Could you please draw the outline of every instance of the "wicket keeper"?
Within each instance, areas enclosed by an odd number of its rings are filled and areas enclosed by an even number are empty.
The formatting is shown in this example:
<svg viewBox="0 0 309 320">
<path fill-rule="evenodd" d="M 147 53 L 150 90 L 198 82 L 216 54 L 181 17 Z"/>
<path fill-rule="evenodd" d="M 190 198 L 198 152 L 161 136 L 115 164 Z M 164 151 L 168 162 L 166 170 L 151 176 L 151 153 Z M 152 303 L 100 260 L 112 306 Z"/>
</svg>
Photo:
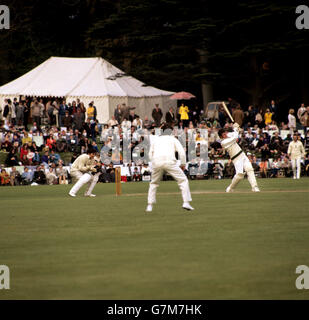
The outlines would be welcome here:
<svg viewBox="0 0 309 320">
<path fill-rule="evenodd" d="M 70 173 L 72 177 L 78 180 L 71 189 L 69 193 L 70 196 L 75 197 L 80 188 L 85 184 L 88 183 L 88 187 L 84 195 L 84 196 L 89 197 L 94 197 L 97 195 L 91 194 L 99 178 L 99 174 L 96 174 L 97 170 L 94 157 L 95 159 L 96 152 L 90 148 L 87 153 L 88 154 L 83 154 L 78 157 L 73 163 L 71 167 Z"/>
</svg>

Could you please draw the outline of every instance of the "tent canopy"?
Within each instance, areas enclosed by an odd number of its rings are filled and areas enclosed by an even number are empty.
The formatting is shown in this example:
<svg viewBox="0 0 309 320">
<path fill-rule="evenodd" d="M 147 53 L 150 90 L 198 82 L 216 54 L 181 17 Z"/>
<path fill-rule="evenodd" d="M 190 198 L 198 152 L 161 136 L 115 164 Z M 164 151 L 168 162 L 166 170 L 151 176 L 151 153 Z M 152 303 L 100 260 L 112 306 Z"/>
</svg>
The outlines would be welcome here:
<svg viewBox="0 0 309 320">
<path fill-rule="evenodd" d="M 176 104 L 167 100 L 174 92 L 165 91 L 146 85 L 142 82 L 128 75 L 105 60 L 99 57 L 93 58 L 76 58 L 52 57 L 47 60 L 35 68 L 24 75 L 0 87 L 0 95 L 4 97 L 21 96 L 54 97 L 66 97 L 68 101 L 79 98 L 86 104 L 93 100 L 97 106 L 98 112 L 98 117 L 100 122 L 106 122 L 111 116 L 115 107 L 119 103 L 126 103 L 136 107 L 136 113 L 143 117 L 150 116 L 155 103 L 159 103 L 162 111 L 166 111 L 170 106 L 175 107 Z"/>
</svg>

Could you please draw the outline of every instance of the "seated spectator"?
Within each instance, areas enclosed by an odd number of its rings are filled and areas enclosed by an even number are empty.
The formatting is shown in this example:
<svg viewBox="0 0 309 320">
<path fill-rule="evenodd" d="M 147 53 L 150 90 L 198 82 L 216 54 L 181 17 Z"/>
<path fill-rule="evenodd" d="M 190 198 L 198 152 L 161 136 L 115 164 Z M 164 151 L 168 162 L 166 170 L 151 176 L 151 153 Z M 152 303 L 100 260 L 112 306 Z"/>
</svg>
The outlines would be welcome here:
<svg viewBox="0 0 309 320">
<path fill-rule="evenodd" d="M 55 150 L 56 148 L 56 140 L 54 139 L 52 133 L 47 140 L 46 143 L 47 147 L 48 146 L 50 150 Z"/>
<path fill-rule="evenodd" d="M 113 167 L 113 164 L 109 164 L 105 171 L 106 172 L 102 174 L 104 174 L 104 178 L 105 182 L 109 183 L 111 182 L 115 182 L 115 171 Z"/>
<path fill-rule="evenodd" d="M 50 160 L 49 152 L 47 150 L 42 157 L 41 162 L 46 164 L 47 165 L 49 164 Z"/>
<path fill-rule="evenodd" d="M 15 186 L 20 185 L 21 181 L 21 176 L 19 172 L 17 171 L 15 167 L 12 167 L 12 170 L 10 174 L 10 182 L 11 186 Z"/>
<path fill-rule="evenodd" d="M 234 176 L 235 172 L 235 168 L 233 163 L 231 159 L 230 159 L 225 163 L 224 172 L 224 176 L 227 178 L 232 178 Z"/>
<path fill-rule="evenodd" d="M 52 185 L 57 184 L 58 180 L 58 179 L 52 167 L 50 167 L 47 174 L 46 175 L 47 184 L 50 185 Z"/>
<path fill-rule="evenodd" d="M 17 156 L 17 150 L 16 148 L 12 148 L 7 157 L 5 163 L 8 167 L 18 166 L 19 164 Z"/>
<path fill-rule="evenodd" d="M 59 137 L 59 138 L 56 143 L 56 148 L 57 152 L 67 152 L 67 142 L 64 136 L 63 136 Z"/>
<path fill-rule="evenodd" d="M 138 167 L 134 167 L 132 175 L 132 180 L 135 181 L 141 181 L 142 179 L 141 175 L 138 169 Z"/>
<path fill-rule="evenodd" d="M 33 176 L 31 172 L 27 166 L 26 168 L 25 166 L 24 171 L 21 176 L 22 180 L 22 184 L 27 185 L 31 183 L 32 182 L 32 178 Z"/>
<path fill-rule="evenodd" d="M 222 179 L 223 175 L 223 170 L 224 168 L 222 164 L 218 162 L 218 159 L 215 159 L 213 165 L 213 170 L 214 178 L 217 179 Z"/>
<path fill-rule="evenodd" d="M 34 155 L 34 156 L 32 160 L 33 165 L 39 165 L 40 163 L 40 156 L 37 150 L 36 152 L 35 150 Z"/>
<path fill-rule="evenodd" d="M 67 171 L 63 166 L 62 164 L 59 164 L 58 169 L 57 167 L 56 172 L 59 182 L 59 184 L 68 184 L 68 180 Z"/>
<path fill-rule="evenodd" d="M 10 184 L 10 177 L 8 173 L 7 173 L 5 169 L 1 169 L 0 180 L 1 178 L 1 186 L 6 186 Z"/>
<path fill-rule="evenodd" d="M 23 165 L 28 165 L 29 163 L 29 159 L 27 158 L 28 152 L 28 146 L 27 144 L 23 144 L 22 148 L 21 146 L 20 155 L 20 160 Z"/>
<path fill-rule="evenodd" d="M 24 131 L 24 138 L 22 138 L 22 144 L 25 145 L 23 144 L 28 144 L 29 142 L 32 143 L 32 138 L 30 137 L 29 136 L 27 131 Z"/>
<path fill-rule="evenodd" d="M 118 122 L 115 118 L 115 116 L 111 116 L 113 117 L 109 120 L 107 124 L 108 124 L 108 128 L 109 127 L 117 126 L 118 124 Z"/>
<path fill-rule="evenodd" d="M 141 168 L 141 173 L 143 176 L 147 176 L 151 175 L 151 172 L 149 167 L 148 164 L 144 163 L 142 169 Z"/>
<path fill-rule="evenodd" d="M 269 123 L 269 130 L 278 132 L 279 130 L 279 129 L 275 121 L 273 119 L 270 125 Z"/>
<path fill-rule="evenodd" d="M 285 157 L 282 162 L 281 164 L 281 168 L 283 169 L 285 177 L 292 177 L 293 173 L 292 166 L 290 160 L 286 157 Z"/>
<path fill-rule="evenodd" d="M 271 172 L 270 177 L 272 178 L 276 178 L 278 177 L 278 173 L 280 169 L 281 165 L 280 167 L 280 161 L 279 163 L 278 158 L 275 158 L 271 165 Z"/>
<path fill-rule="evenodd" d="M 33 182 L 34 182 L 41 185 L 46 184 L 46 177 L 44 171 L 43 171 L 41 166 L 37 166 L 36 171 L 34 173 L 33 178 Z"/>
<path fill-rule="evenodd" d="M 60 155 L 53 150 L 52 149 L 50 156 L 49 161 L 50 159 L 50 163 L 55 163 L 57 166 L 60 159 L 61 161 Z"/>
</svg>

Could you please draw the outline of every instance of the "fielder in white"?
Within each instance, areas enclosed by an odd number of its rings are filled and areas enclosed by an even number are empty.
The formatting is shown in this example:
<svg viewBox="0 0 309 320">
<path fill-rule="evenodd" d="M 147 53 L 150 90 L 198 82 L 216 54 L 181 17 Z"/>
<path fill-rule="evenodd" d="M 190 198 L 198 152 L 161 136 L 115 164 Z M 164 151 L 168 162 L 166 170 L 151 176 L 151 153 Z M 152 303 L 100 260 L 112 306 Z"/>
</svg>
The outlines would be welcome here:
<svg viewBox="0 0 309 320">
<path fill-rule="evenodd" d="M 99 178 L 99 174 L 96 174 L 97 170 L 95 167 L 96 166 L 94 156 L 95 158 L 95 151 L 89 150 L 87 154 L 83 154 L 78 157 L 73 163 L 71 167 L 70 173 L 72 177 L 78 180 L 71 189 L 69 193 L 70 196 L 75 197 L 77 193 L 84 184 L 88 183 L 88 187 L 84 195 L 84 196 L 89 197 L 96 197 L 92 192 Z"/>
<path fill-rule="evenodd" d="M 305 157 L 305 150 L 303 145 L 301 141 L 298 140 L 298 134 L 294 134 L 293 137 L 293 141 L 291 141 L 288 147 L 288 154 L 291 160 L 292 167 L 293 171 L 293 178 L 296 179 L 300 179 L 301 165 L 300 166 L 301 160 L 301 159 Z"/>
<path fill-rule="evenodd" d="M 173 135 L 167 135 L 165 130 L 165 135 L 160 136 L 153 140 L 150 147 L 149 156 L 152 166 L 152 178 L 149 185 L 148 198 L 148 205 L 146 209 L 147 212 L 151 212 L 153 208 L 153 205 L 156 201 L 156 191 L 162 178 L 164 172 L 168 173 L 176 180 L 181 191 L 182 192 L 183 204 L 182 208 L 188 210 L 195 210 L 188 202 L 192 201 L 188 180 L 183 171 L 186 161 L 186 155 L 184 149 L 179 141 Z M 181 167 L 177 166 L 177 161 L 175 155 L 177 151 L 181 162 Z"/>
<path fill-rule="evenodd" d="M 250 183 L 253 192 L 260 192 L 259 187 L 258 189 L 257 183 L 252 165 L 250 161 L 241 148 L 238 144 L 237 140 L 239 136 L 239 125 L 236 123 L 233 124 L 234 129 L 233 132 L 229 132 L 225 129 L 220 129 L 218 133 L 220 138 L 222 139 L 221 142 L 222 147 L 227 151 L 235 167 L 236 173 L 232 180 L 231 184 L 227 187 L 226 192 L 233 192 L 236 186 L 244 177 L 245 173 L 247 173 L 249 183 Z"/>
</svg>

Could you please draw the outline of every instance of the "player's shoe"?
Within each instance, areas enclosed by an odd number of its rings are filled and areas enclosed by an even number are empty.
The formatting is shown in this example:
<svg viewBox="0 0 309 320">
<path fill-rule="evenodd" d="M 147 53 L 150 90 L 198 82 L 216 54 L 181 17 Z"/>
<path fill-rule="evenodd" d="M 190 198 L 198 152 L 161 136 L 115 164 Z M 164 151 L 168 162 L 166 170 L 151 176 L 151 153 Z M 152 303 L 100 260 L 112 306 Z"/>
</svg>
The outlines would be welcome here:
<svg viewBox="0 0 309 320">
<path fill-rule="evenodd" d="M 251 190 L 254 192 L 260 192 L 260 189 L 257 187 L 255 187 Z"/>
<path fill-rule="evenodd" d="M 188 203 L 184 203 L 182 207 L 183 209 L 191 211 L 195 209 Z"/>
<path fill-rule="evenodd" d="M 226 193 L 230 193 L 234 191 L 229 185 L 226 190 Z"/>
<path fill-rule="evenodd" d="M 96 197 L 96 195 L 91 193 L 92 194 L 84 194 L 85 197 Z"/>
<path fill-rule="evenodd" d="M 152 206 L 151 204 L 148 204 L 146 210 L 146 212 L 152 212 L 153 207 Z"/>
<path fill-rule="evenodd" d="M 69 192 L 69 195 L 72 197 L 76 197 L 76 194 L 72 193 L 74 192 Z"/>
<path fill-rule="evenodd" d="M 296 179 L 296 176 L 293 176 L 293 179 Z"/>
</svg>

